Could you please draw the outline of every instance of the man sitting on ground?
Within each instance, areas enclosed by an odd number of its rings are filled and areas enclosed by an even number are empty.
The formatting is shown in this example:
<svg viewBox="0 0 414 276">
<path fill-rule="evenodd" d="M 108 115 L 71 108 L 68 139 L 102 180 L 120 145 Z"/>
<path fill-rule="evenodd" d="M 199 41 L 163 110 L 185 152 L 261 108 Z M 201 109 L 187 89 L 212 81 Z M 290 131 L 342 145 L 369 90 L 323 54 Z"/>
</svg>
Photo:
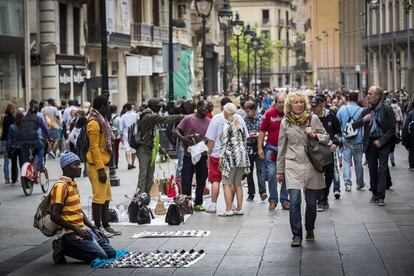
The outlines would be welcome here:
<svg viewBox="0 0 414 276">
<path fill-rule="evenodd" d="M 60 179 L 53 187 L 50 195 L 51 199 L 51 217 L 52 221 L 62 228 L 58 235 L 59 239 L 53 241 L 53 259 L 56 264 L 62 264 L 66 263 L 65 255 L 85 262 L 90 263 L 96 258 L 105 259 L 116 257 L 116 250 L 112 247 L 99 229 L 91 223 L 81 208 L 80 196 L 77 184 L 74 179 L 81 176 L 81 163 L 79 157 L 70 151 L 61 156 L 60 165 L 63 171 L 63 175 Z"/>
</svg>

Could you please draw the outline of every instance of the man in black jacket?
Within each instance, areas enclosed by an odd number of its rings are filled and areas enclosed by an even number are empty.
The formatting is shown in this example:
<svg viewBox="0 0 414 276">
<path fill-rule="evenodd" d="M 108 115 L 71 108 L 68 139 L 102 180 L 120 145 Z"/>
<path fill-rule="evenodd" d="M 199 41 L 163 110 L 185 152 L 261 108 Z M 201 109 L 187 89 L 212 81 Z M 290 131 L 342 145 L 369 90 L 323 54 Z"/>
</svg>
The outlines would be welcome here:
<svg viewBox="0 0 414 276">
<path fill-rule="evenodd" d="M 311 101 L 312 110 L 319 118 L 322 124 L 330 137 L 330 150 L 334 153 L 337 147 L 341 145 L 339 138 L 341 133 L 341 129 L 339 121 L 336 117 L 335 114 L 328 109 L 325 108 L 326 104 L 326 98 L 323 94 L 319 94 L 314 97 Z M 326 165 L 324 173 L 326 187 L 322 191 L 318 199 L 318 204 L 317 211 L 322 212 L 329 209 L 328 197 L 331 185 L 333 181 L 334 177 L 335 169 L 334 162 Z"/>
<path fill-rule="evenodd" d="M 368 92 L 368 100 L 369 106 L 363 110 L 359 120 L 353 124 L 354 129 L 364 127 L 364 136 L 363 141 L 364 151 L 367 157 L 370 177 L 370 184 L 373 195 L 370 202 L 379 204 L 377 206 L 384 206 L 384 202 L 387 179 L 388 163 L 390 148 L 390 142 L 395 134 L 396 122 L 394 113 L 391 107 L 382 102 L 383 94 L 383 90 L 377 86 L 372 86 Z"/>
</svg>

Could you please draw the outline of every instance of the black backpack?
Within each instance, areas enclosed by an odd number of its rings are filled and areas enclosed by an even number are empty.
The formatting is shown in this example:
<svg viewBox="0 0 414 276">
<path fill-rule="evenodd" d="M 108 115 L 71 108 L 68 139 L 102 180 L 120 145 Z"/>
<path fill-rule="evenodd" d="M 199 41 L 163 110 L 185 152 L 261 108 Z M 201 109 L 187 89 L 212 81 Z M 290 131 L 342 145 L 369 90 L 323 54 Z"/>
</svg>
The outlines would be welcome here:
<svg viewBox="0 0 414 276">
<path fill-rule="evenodd" d="M 139 225 L 146 224 L 150 224 L 151 222 L 151 218 L 154 219 L 154 216 L 151 209 L 147 206 L 139 206 L 137 210 L 137 222 Z"/>
<path fill-rule="evenodd" d="M 167 214 L 166 215 L 165 222 L 169 224 L 170 225 L 180 225 L 183 221 L 184 223 L 184 217 L 181 211 L 175 203 L 171 203 L 168 208 Z"/>
<path fill-rule="evenodd" d="M 81 161 L 81 162 L 86 163 L 86 156 L 89 149 L 89 139 L 87 135 L 87 123 L 85 126 L 81 128 L 79 135 L 76 142 L 75 149 L 76 147 L 76 152 L 79 157 Z"/>
<path fill-rule="evenodd" d="M 22 141 L 30 141 L 34 143 L 34 141 L 38 140 L 39 138 L 37 131 L 37 130 L 40 126 L 38 122 L 37 114 L 28 112 L 21 120 L 20 125 L 19 124 L 20 133 L 19 140 Z"/>
<path fill-rule="evenodd" d="M 143 134 L 141 128 L 141 121 L 146 114 L 148 114 L 149 113 L 144 113 L 140 116 L 142 117 L 135 122 L 137 123 L 132 124 L 128 129 L 128 142 L 130 146 L 134 149 L 138 149 L 140 145 L 142 145 L 147 135 L 149 135 L 151 131 L 146 132 L 148 133 Z"/>
</svg>

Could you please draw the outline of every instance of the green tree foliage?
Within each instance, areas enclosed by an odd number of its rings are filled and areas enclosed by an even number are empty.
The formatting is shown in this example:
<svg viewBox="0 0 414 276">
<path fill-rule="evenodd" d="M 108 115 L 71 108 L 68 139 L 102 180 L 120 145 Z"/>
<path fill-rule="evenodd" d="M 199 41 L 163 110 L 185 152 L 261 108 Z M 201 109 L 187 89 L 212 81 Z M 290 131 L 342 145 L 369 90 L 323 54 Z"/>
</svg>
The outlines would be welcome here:
<svg viewBox="0 0 414 276">
<path fill-rule="evenodd" d="M 273 42 L 269 38 L 265 36 L 261 36 L 260 39 L 264 46 L 265 51 L 262 60 L 263 71 L 270 71 L 273 63 L 280 63 L 285 49 L 284 47 L 285 43 L 280 40 Z M 247 52 L 248 46 L 243 36 L 239 37 L 240 59 L 240 76 L 247 75 L 247 59 L 248 55 Z M 229 46 L 230 48 L 233 67 L 233 72 L 237 72 L 237 40 L 236 36 L 232 36 L 229 40 Z M 254 63 L 254 51 L 250 46 L 250 71 L 253 75 Z M 257 56 L 257 65 L 259 68 L 259 56 Z"/>
</svg>

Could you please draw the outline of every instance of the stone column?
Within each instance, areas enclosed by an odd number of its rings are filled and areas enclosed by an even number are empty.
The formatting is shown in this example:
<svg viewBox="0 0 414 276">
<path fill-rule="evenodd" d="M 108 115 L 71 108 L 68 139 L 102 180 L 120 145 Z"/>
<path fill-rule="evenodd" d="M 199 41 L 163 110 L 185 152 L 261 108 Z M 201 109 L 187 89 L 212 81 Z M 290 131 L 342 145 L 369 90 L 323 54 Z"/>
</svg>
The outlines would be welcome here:
<svg viewBox="0 0 414 276">
<path fill-rule="evenodd" d="M 400 55 L 401 73 L 401 83 L 399 88 L 403 88 L 404 86 L 406 89 L 407 79 L 407 69 L 406 52 L 407 52 L 406 49 L 401 49 Z"/>
<path fill-rule="evenodd" d="M 58 12 L 58 2 L 51 0 L 39 0 L 39 16 L 40 48 L 40 60 L 41 82 L 41 98 L 43 99 L 52 98 L 59 99 L 58 91 L 59 81 L 58 68 L 56 64 L 56 56 L 57 50 L 56 43 L 58 26 L 57 22 Z"/>
<path fill-rule="evenodd" d="M 126 61 L 125 57 L 124 52 L 120 51 L 118 53 L 118 98 L 116 102 L 117 102 L 119 111 L 123 104 L 127 103 L 127 86 L 126 65 Z"/>
</svg>

